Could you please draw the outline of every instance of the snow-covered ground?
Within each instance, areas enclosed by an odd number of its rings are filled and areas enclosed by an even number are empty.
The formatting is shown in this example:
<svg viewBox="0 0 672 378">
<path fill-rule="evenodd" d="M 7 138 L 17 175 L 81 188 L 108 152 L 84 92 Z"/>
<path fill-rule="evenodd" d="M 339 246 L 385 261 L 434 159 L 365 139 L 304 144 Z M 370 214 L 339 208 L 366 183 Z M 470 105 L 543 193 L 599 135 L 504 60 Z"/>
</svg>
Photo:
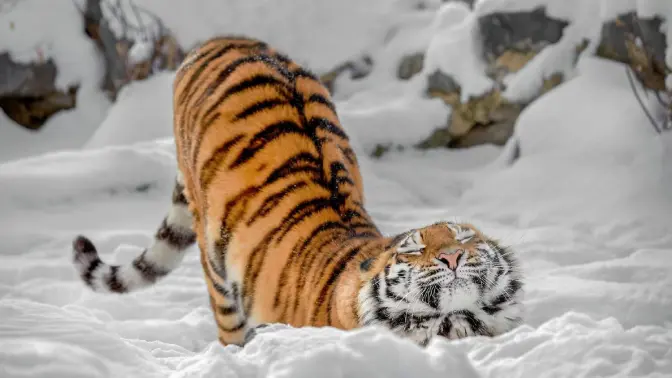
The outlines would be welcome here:
<svg viewBox="0 0 672 378">
<path fill-rule="evenodd" d="M 81 231 L 97 241 L 109 260 L 128 261 L 149 241 L 168 204 L 174 166 L 173 144 L 169 138 L 135 144 L 49 154 L 0 165 L 0 257 L 0 319 L 0 376 L 103 377 L 267 376 L 272 377 L 444 377 L 451 373 L 461 377 L 668 377 L 672 375 L 672 213 L 669 140 L 654 135 L 630 93 L 620 65 L 595 59 L 581 61 L 579 76 L 534 103 L 521 117 L 518 130 L 523 157 L 510 168 L 498 163 L 500 148 L 482 147 L 461 151 L 439 151 L 394 153 L 379 161 L 364 161 L 364 175 L 370 211 L 383 230 L 390 233 L 442 219 L 469 220 L 516 249 L 526 273 L 526 323 L 518 329 L 495 339 L 477 338 L 456 342 L 436 341 L 425 350 L 380 330 L 291 329 L 280 327 L 266 329 L 246 348 L 218 345 L 196 250 L 189 254 L 181 267 L 154 288 L 124 297 L 95 295 L 82 286 L 71 265 L 70 239 Z"/>
<path fill-rule="evenodd" d="M 504 147 L 481 146 L 465 150 L 392 151 L 379 160 L 365 158 L 374 141 L 412 142 L 448 115 L 446 110 L 419 96 L 419 78 L 402 83 L 391 80 L 388 73 L 373 73 L 368 84 L 342 82 L 345 94 L 336 105 L 361 160 L 369 211 L 384 232 L 392 233 L 444 219 L 469 221 L 511 246 L 520 258 L 526 276 L 525 325 L 497 338 L 474 338 L 451 342 L 436 339 L 425 350 L 377 328 L 346 332 L 334 329 L 294 329 L 280 325 L 264 328 L 246 348 L 219 345 L 196 249 L 190 250 L 181 267 L 151 289 L 121 297 L 95 294 L 84 288 L 71 264 L 71 240 L 77 233 L 87 234 L 98 244 L 106 261 L 127 262 L 149 243 L 169 203 L 175 168 L 169 95 L 170 72 L 126 87 L 88 143 L 70 144 L 71 149 L 0 163 L 0 377 L 449 377 L 672 377 L 672 133 L 656 135 L 629 89 L 623 65 L 584 56 L 570 80 L 534 102 L 521 115 L 515 129 L 522 157 L 509 167 L 513 142 Z M 433 43 L 419 16 L 406 21 L 423 36 L 414 42 L 424 50 Z M 35 152 L 62 149 L 36 140 Z M 382 53 L 401 55 L 411 45 L 401 44 Z M 443 16 L 460 20 L 467 14 L 456 8 Z M 11 142 L 0 123 L 2 144 Z M 16 151 L 27 140 L 14 140 Z M 450 26 L 437 22 L 429 28 Z"/>
</svg>

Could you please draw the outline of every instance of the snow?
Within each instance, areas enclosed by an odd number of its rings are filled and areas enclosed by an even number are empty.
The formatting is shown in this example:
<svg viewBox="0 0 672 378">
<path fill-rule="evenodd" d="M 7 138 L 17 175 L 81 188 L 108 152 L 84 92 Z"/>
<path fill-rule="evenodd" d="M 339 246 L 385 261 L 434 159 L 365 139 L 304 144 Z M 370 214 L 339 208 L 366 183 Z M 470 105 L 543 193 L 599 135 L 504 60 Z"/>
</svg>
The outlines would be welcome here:
<svg viewBox="0 0 672 378">
<path fill-rule="evenodd" d="M 440 99 L 431 99 L 419 97 L 417 93 L 412 92 L 404 94 L 400 87 L 395 92 L 388 87 L 384 87 L 379 91 L 368 91 L 363 96 L 355 95 L 347 101 L 336 103 L 339 116 L 348 134 L 356 139 L 357 146 L 356 151 L 365 154 L 370 154 L 377 144 L 390 144 L 410 147 L 419 143 L 430 134 L 435 128 L 442 127 L 447 123 L 449 110 Z"/>
<path fill-rule="evenodd" d="M 440 31 L 432 39 L 426 52 L 426 63 L 423 68 L 423 73 L 428 76 L 438 70 L 453 77 L 461 87 L 461 101 L 466 102 L 472 97 L 477 97 L 489 91 L 494 85 L 494 81 L 485 74 L 485 64 L 481 58 L 481 52 L 478 47 L 478 30 L 477 15 L 474 11 L 466 14 L 462 3 L 445 3 L 443 12 L 438 12 L 436 22 Z"/>
<path fill-rule="evenodd" d="M 154 52 L 154 46 L 153 42 L 146 40 L 139 39 L 135 41 L 129 50 L 128 54 L 129 64 L 134 65 L 143 62 L 148 61 L 152 56 Z"/>
<path fill-rule="evenodd" d="M 129 144 L 161 138 L 172 137 L 173 129 L 173 122 L 172 109 L 173 103 L 172 92 L 174 72 L 166 71 L 157 73 L 145 80 L 132 82 L 122 88 L 114 105 L 110 109 L 105 118 L 92 136 L 85 144 L 84 148 L 97 148 L 105 146 L 109 146 Z"/>
<path fill-rule="evenodd" d="M 583 55 L 565 83 L 531 103 L 518 118 L 514 137 L 504 147 L 482 146 L 461 150 L 392 150 L 378 160 L 366 158 L 376 144 L 414 145 L 447 120 L 450 111 L 438 100 L 424 97 L 425 71 L 404 82 L 396 79 L 394 62 L 381 63 L 367 78 L 357 81 L 338 79 L 337 109 L 361 163 L 367 207 L 382 231 L 391 234 L 440 220 L 469 221 L 514 250 L 522 263 L 526 288 L 524 325 L 496 338 L 479 337 L 456 341 L 434 340 L 425 350 L 382 329 L 366 328 L 347 332 L 331 328 L 294 328 L 277 324 L 262 329 L 246 348 L 219 345 L 196 247 L 190 248 L 181 266 L 154 287 L 122 297 L 96 294 L 84 287 L 72 266 L 70 244 L 74 235 L 85 234 L 95 240 L 105 261 L 121 263 L 131 261 L 150 241 L 169 204 L 175 171 L 170 92 L 172 73 L 163 73 L 125 87 L 109 111 L 102 100 L 96 108 L 59 114 L 39 133 L 26 138 L 9 133 L 24 132 L 0 119 L 0 377 L 14 377 L 342 377 L 644 377 L 672 377 L 672 133 L 655 134 L 629 88 L 624 65 Z M 389 9 L 412 9 L 419 1 L 378 1 L 389 6 L 354 17 L 354 28 L 384 30 L 396 22 L 396 32 L 371 52 L 375 62 L 429 49 L 431 44 L 453 42 L 468 55 L 474 14 L 459 6 L 425 2 L 426 8 L 400 20 L 384 19 L 381 25 L 356 24 L 366 17 L 376 18 Z M 189 44 L 234 19 L 239 25 L 265 8 L 269 2 L 223 2 L 235 8 L 213 3 L 160 8 L 167 25 L 179 32 L 180 44 Z M 278 31 L 283 8 L 269 18 L 269 29 L 257 29 L 308 58 L 315 50 L 314 63 L 358 54 L 362 47 L 383 38 L 372 31 L 367 43 L 343 31 L 355 44 L 327 46 L 308 41 Z M 336 37 L 334 29 L 352 0 L 318 5 L 300 1 L 307 19 L 296 20 L 296 30 L 308 30 L 308 20 L 325 23 L 324 42 Z M 542 52 L 519 73 L 517 89 L 510 95 L 524 95 L 563 55 L 557 50 L 572 40 L 564 39 Z M 475 88 L 476 70 L 455 61 L 449 69 Z M 85 116 L 105 118 L 96 133 L 86 125 Z M 513 6 L 511 1 L 487 0 L 475 12 L 499 5 Z M 144 0 L 137 3 L 151 10 L 159 9 L 159 2 Z M 553 12 L 579 12 L 555 3 Z M 510 165 L 516 145 L 520 147 L 520 158 Z M 8 14 L 34 3 L 23 0 Z M 451 33 L 434 38 L 438 26 Z M 70 128 L 64 136 L 56 134 L 57 126 Z M 589 32 L 577 26 L 575 35 Z"/>
</svg>

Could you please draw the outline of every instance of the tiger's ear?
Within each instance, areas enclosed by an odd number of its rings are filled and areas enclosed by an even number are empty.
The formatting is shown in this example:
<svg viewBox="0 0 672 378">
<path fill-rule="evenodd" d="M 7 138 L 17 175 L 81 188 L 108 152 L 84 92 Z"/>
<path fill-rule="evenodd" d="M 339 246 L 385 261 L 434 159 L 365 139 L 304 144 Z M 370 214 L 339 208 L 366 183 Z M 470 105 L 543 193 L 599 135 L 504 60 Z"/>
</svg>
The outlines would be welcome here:
<svg viewBox="0 0 672 378">
<path fill-rule="evenodd" d="M 426 246 L 423 242 L 422 236 L 419 230 L 415 230 L 405 235 L 393 248 L 394 252 L 399 254 L 412 255 L 420 255 Z"/>
</svg>

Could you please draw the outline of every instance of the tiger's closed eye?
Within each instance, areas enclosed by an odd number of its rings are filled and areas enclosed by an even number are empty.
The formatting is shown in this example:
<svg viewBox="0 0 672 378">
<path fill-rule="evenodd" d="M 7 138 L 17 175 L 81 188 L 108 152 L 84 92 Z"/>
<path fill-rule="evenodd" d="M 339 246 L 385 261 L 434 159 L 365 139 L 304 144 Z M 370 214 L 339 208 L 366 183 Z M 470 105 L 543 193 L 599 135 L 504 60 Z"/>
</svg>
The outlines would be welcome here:
<svg viewBox="0 0 672 378">
<path fill-rule="evenodd" d="M 401 255 L 421 255 L 423 250 L 426 246 L 423 242 L 420 232 L 416 230 L 407 236 L 398 244 L 396 248 L 396 252 Z"/>
</svg>

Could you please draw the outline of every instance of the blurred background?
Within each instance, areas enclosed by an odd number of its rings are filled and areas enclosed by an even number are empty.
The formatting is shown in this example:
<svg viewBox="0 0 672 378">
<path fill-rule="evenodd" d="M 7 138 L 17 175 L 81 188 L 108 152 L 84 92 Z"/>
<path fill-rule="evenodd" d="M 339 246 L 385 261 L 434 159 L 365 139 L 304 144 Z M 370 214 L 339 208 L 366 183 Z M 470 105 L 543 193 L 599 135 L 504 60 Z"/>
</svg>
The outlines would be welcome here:
<svg viewBox="0 0 672 378">
<path fill-rule="evenodd" d="M 672 16 L 672 7 L 668 1 L 436 0 L 304 0 L 284 1 L 262 0 L 57 0 L 0 0 L 0 162 L 56 150 L 119 144 L 171 136 L 171 75 L 189 50 L 206 39 L 221 34 L 243 34 L 266 40 L 317 73 L 331 90 L 348 133 L 357 134 L 360 147 L 369 155 L 377 158 L 394 149 L 464 148 L 479 145 L 504 146 L 512 137 L 518 117 L 533 102 L 577 75 L 577 64 L 584 55 L 618 63 L 623 77 L 630 80 L 631 96 L 637 99 L 647 124 L 638 125 L 658 133 L 669 128 L 670 108 L 666 83 L 672 54 L 668 54 L 666 18 Z"/>
</svg>

